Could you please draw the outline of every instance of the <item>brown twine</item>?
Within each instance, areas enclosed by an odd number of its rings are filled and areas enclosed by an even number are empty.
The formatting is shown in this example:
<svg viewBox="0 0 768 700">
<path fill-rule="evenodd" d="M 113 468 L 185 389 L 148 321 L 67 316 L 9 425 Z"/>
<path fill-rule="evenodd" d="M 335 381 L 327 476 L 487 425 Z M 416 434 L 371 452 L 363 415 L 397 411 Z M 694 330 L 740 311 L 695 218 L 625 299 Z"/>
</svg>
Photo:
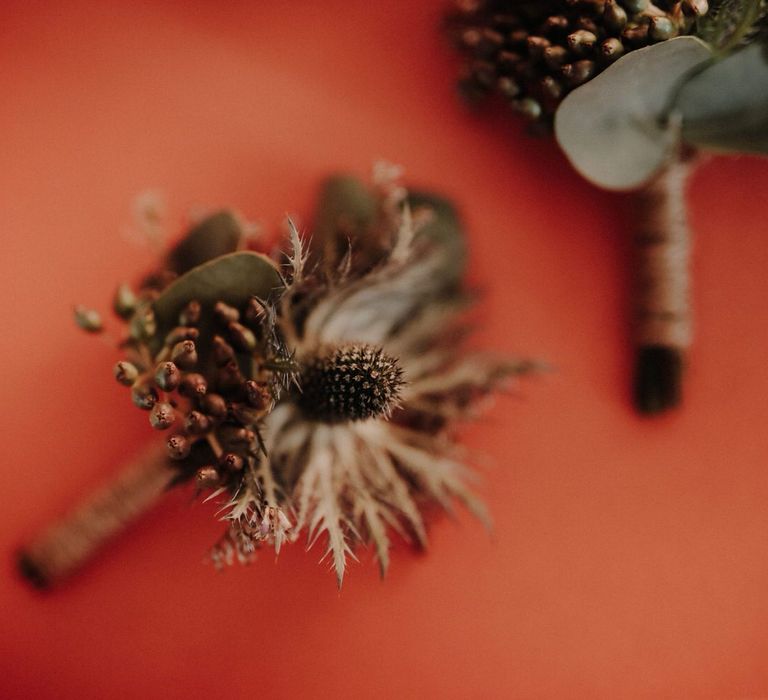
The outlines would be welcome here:
<svg viewBox="0 0 768 700">
<path fill-rule="evenodd" d="M 648 346 L 658 345 L 684 350 L 690 346 L 692 334 L 689 294 L 690 231 L 688 226 L 685 195 L 687 177 L 691 168 L 691 161 L 676 159 L 669 164 L 656 178 L 637 194 L 635 249 L 637 257 L 636 319 L 636 339 L 639 345 Z"/>
<path fill-rule="evenodd" d="M 47 587 L 55 584 L 81 568 L 107 541 L 119 533 L 158 501 L 176 474 L 169 464 L 164 445 L 153 444 L 120 472 L 118 476 L 93 494 L 88 500 L 44 532 L 20 553 L 20 566 L 23 574 L 39 587 Z"/>
</svg>

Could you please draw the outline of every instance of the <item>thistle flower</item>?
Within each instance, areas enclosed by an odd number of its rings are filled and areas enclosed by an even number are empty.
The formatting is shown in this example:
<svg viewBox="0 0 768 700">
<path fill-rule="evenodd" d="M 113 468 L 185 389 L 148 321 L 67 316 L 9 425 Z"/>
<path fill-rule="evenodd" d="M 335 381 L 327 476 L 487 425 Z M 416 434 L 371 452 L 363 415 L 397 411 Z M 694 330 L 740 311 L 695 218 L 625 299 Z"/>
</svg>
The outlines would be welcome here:
<svg viewBox="0 0 768 700">
<path fill-rule="evenodd" d="M 311 543 L 324 535 L 339 585 L 356 543 L 374 544 L 382 575 L 387 569 L 391 529 L 422 545 L 427 541 L 420 504 L 431 499 L 449 510 L 453 499 L 458 499 L 480 518 L 488 520 L 484 507 L 467 485 L 472 475 L 458 459 L 448 430 L 453 422 L 471 412 L 478 399 L 496 387 L 502 379 L 531 368 L 528 363 L 501 362 L 484 356 L 461 357 L 449 339 L 461 332 L 460 316 L 468 302 L 454 278 L 445 274 L 446 250 L 423 235 L 430 216 L 422 209 L 410 216 L 405 193 L 385 170 L 377 182 L 378 217 L 367 233 L 390 240 L 381 253 L 357 259 L 353 248 L 333 267 L 326 258 L 313 268 L 306 263 L 307 252 L 293 227 L 290 282 L 272 311 L 278 336 L 291 351 L 296 373 L 295 380 L 263 421 L 264 450 L 248 461 L 242 483 L 225 508 L 231 527 L 212 554 L 217 562 L 250 559 L 253 543 L 268 540 L 277 547 L 307 528 Z M 296 526 L 289 528 L 286 513 L 296 513 Z"/>
<path fill-rule="evenodd" d="M 148 410 L 151 427 L 168 433 L 165 459 L 159 462 L 160 477 L 133 479 L 154 489 L 190 479 L 211 498 L 224 499 L 221 513 L 228 526 L 209 554 L 216 566 L 251 561 L 264 543 L 279 548 L 307 531 L 310 545 L 323 538 L 339 583 L 357 544 L 373 543 L 382 574 L 387 570 L 391 532 L 396 531 L 421 546 L 427 541 L 421 506 L 432 500 L 448 510 L 456 498 L 485 521 L 486 510 L 468 486 L 473 476 L 458 458 L 450 430 L 455 421 L 472 415 L 480 399 L 531 364 L 458 353 L 464 330 L 461 317 L 469 302 L 460 280 L 462 244 L 456 215 L 446 202 L 429 196 L 408 196 L 398 182 L 399 170 L 379 165 L 371 189 L 346 177 L 328 183 L 311 250 L 289 220 L 290 246 L 283 267 L 254 252 L 237 251 L 239 223 L 231 214 L 219 213 L 193 230 L 135 292 L 120 287 L 119 317 L 126 323 L 125 357 L 113 370 L 139 409 Z M 45 582 L 71 571 L 89 548 L 83 545 L 64 563 L 51 555 L 53 541 L 60 552 L 69 532 L 89 529 L 77 518 L 26 551 L 25 570 Z M 81 512 L 103 512 L 110 499 L 101 495 L 98 506 Z M 87 543 L 104 540 L 106 532 L 87 538 Z M 138 500 L 143 504 L 153 500 L 144 492 Z M 123 486 L 123 502 L 133 497 Z"/>
</svg>

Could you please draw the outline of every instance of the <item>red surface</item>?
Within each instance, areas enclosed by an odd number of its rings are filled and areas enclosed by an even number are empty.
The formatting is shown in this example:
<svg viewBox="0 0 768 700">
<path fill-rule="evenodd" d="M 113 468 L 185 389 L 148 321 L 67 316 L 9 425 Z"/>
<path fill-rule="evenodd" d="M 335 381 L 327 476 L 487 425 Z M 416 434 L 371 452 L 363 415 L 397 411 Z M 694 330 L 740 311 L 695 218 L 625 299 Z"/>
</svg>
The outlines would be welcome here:
<svg viewBox="0 0 768 700">
<path fill-rule="evenodd" d="M 746 159 L 714 159 L 694 178 L 691 201 L 695 229 L 697 333 L 684 410 L 660 420 L 639 420 L 628 404 L 627 294 L 629 265 L 621 199 L 594 190 L 572 172 L 552 144 L 530 139 L 502 114 L 473 118 L 455 102 L 452 81 L 457 62 L 436 31 L 443 2 L 323 2 L 47 3 L 5 0 L 0 11 L 0 210 L 2 225 L 2 474 L 0 613 L 0 694 L 3 698 L 402 697 L 446 698 L 497 697 L 768 696 L 768 346 L 765 205 L 768 163 Z M 495 461 L 484 488 L 497 523 L 492 540 L 469 518 L 435 520 L 426 557 L 398 546 L 385 583 L 365 553 L 339 593 L 316 552 L 290 547 L 277 562 L 267 553 L 255 567 L 217 575 L 199 562 L 219 531 L 211 505 L 190 504 L 190 493 L 179 490 L 70 585 L 49 596 L 35 595 L 14 578 L 10 555 L 16 545 L 112 470 L 129 447 L 151 438 L 146 421 L 109 377 L 114 351 L 72 329 L 72 302 L 106 306 L 115 282 L 145 269 L 151 255 L 122 236 L 133 195 L 151 186 L 165 192 L 174 224 L 193 206 L 231 205 L 272 225 L 289 210 L 309 219 L 318 180 L 335 168 L 364 173 L 377 156 L 404 164 L 411 181 L 444 191 L 461 203 L 470 231 L 473 279 L 485 285 L 482 343 L 504 351 L 522 351 L 551 360 L 558 371 L 526 386 L 522 397 L 501 399 L 487 422 L 467 430 L 467 443 Z"/>
</svg>

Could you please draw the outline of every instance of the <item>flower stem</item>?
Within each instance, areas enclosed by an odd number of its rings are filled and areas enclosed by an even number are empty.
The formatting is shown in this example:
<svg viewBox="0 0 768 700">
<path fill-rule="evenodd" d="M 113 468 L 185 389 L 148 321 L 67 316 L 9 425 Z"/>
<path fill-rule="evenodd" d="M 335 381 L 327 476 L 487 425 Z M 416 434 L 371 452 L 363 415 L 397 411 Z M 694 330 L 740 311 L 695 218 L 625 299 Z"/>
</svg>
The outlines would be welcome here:
<svg viewBox="0 0 768 700">
<path fill-rule="evenodd" d="M 111 539 L 127 528 L 131 523 L 157 503 L 177 474 L 170 464 L 163 445 L 154 444 L 125 466 L 115 478 L 96 491 L 79 506 L 44 531 L 19 553 L 18 564 L 21 574 L 34 586 L 40 588 L 53 587 L 85 565 Z"/>
<path fill-rule="evenodd" d="M 678 405 L 681 400 L 685 354 L 691 343 L 691 313 L 689 297 L 690 231 L 688 224 L 685 193 L 688 176 L 694 161 L 682 157 L 671 162 L 659 175 L 637 194 L 636 225 L 634 242 L 637 272 L 635 297 L 636 341 L 637 348 L 634 393 L 635 404 L 640 412 L 648 414 L 659 413 Z"/>
</svg>

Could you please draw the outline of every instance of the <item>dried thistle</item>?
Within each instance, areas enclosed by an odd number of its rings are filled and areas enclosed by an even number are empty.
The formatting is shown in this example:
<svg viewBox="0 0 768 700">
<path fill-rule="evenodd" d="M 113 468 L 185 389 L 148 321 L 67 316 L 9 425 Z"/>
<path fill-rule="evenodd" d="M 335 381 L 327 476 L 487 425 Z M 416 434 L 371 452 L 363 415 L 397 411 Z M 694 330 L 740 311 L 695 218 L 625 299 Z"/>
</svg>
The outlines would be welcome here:
<svg viewBox="0 0 768 700">
<path fill-rule="evenodd" d="M 479 400 L 509 378 L 530 369 L 532 365 L 457 352 L 463 335 L 462 315 L 469 301 L 460 284 L 463 248 L 456 214 L 445 201 L 425 195 L 407 195 L 394 168 L 378 165 L 371 188 L 347 177 L 327 182 L 311 250 L 288 221 L 289 245 L 282 265 L 254 252 L 240 250 L 240 221 L 228 212 L 214 215 L 193 229 L 135 291 L 121 284 L 112 305 L 126 328 L 121 346 L 126 356 L 113 367 L 116 380 L 128 388 L 134 405 L 147 412 L 151 428 L 168 432 L 163 458 L 144 459 L 116 492 L 109 489 L 26 548 L 21 560 L 23 570 L 34 582 L 50 585 L 73 571 L 106 539 L 157 498 L 166 486 L 192 479 L 208 498 L 223 499 L 222 517 L 228 525 L 209 555 L 216 565 L 251 561 L 264 543 L 278 550 L 306 530 L 311 544 L 322 538 L 339 583 L 357 544 L 373 543 L 382 574 L 386 571 L 391 533 L 396 531 L 419 545 L 427 540 L 421 505 L 432 500 L 448 510 L 456 498 L 485 520 L 484 507 L 468 487 L 472 475 L 458 458 L 450 430 L 455 421 L 472 415 Z"/>
</svg>

